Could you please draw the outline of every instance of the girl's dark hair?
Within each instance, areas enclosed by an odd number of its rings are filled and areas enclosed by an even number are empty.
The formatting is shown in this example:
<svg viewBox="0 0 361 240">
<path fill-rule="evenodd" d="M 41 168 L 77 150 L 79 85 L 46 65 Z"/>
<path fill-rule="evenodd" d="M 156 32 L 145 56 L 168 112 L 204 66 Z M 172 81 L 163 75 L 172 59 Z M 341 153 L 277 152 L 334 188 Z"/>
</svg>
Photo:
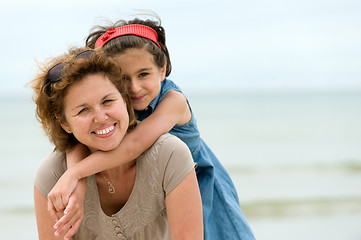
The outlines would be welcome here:
<svg viewBox="0 0 361 240">
<path fill-rule="evenodd" d="M 141 37 L 133 35 L 126 35 L 115 38 L 106 43 L 102 48 L 102 49 L 108 56 L 113 57 L 119 54 L 124 53 L 126 49 L 133 48 L 144 48 L 153 55 L 156 65 L 160 68 L 162 68 L 166 62 L 167 63 L 166 70 L 166 76 L 169 76 L 172 68 L 169 53 L 166 44 L 165 30 L 161 25 L 161 19 L 157 16 L 152 16 L 158 20 L 154 21 L 149 19 L 143 20 L 136 18 L 128 21 L 126 20 L 119 20 L 115 23 L 111 23 L 107 26 L 100 26 L 98 25 L 93 27 L 90 34 L 86 39 L 86 46 L 90 48 L 95 48 L 95 43 L 99 37 L 105 33 L 109 28 L 115 28 L 127 25 L 134 24 L 138 24 L 145 25 L 152 28 L 157 32 L 158 36 L 158 42 L 161 47 L 160 49 L 155 43 L 148 39 Z"/>
</svg>

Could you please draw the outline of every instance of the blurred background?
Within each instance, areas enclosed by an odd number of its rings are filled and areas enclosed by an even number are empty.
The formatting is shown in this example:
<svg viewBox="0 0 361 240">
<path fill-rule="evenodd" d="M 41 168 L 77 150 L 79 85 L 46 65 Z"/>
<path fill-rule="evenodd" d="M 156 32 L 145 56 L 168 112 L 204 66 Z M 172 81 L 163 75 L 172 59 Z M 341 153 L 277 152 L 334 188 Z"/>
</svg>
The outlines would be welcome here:
<svg viewBox="0 0 361 240">
<path fill-rule="evenodd" d="M 15 0 L 0 2 L 1 49 L 0 116 L 0 190 L 1 194 L 0 211 L 0 230 L 3 239 L 38 239 L 33 206 L 33 177 L 39 164 L 52 148 L 35 118 L 31 90 L 24 85 L 37 73 L 37 63 L 62 53 L 72 46 L 83 46 L 91 27 L 97 24 L 103 25 L 105 19 L 115 21 L 121 18 L 129 19 L 146 10 L 152 10 L 159 15 L 165 28 L 173 69 L 170 78 L 180 86 L 189 99 L 198 122 L 202 137 L 210 146 L 229 172 L 237 188 L 242 208 L 257 239 L 278 240 L 295 239 L 343 239 L 354 240 L 361 239 L 361 29 L 361 2 L 354 0 L 273 0 L 176 1 L 154 0 L 115 1 L 111 0 L 98 1 L 88 0 L 51 2 L 43 0 Z"/>
</svg>

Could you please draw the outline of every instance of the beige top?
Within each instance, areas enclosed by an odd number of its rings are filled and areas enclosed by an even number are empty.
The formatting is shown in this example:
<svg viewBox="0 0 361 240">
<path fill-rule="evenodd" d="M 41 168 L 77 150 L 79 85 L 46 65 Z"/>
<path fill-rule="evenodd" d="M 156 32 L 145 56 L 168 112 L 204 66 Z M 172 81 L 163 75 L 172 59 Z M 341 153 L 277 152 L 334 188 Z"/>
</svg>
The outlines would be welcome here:
<svg viewBox="0 0 361 240">
<path fill-rule="evenodd" d="M 169 134 L 164 134 L 156 141 L 154 145 L 141 155 L 137 160 L 135 181 L 133 189 L 128 200 L 121 210 L 109 217 L 101 209 L 98 190 L 95 175 L 88 177 L 84 211 L 84 218 L 78 231 L 73 239 L 89 240 L 96 239 L 102 240 L 123 239 L 170 239 L 165 204 L 165 196 L 171 192 L 185 177 L 194 167 L 194 163 L 188 148 L 181 140 L 174 136 Z M 57 151 L 53 151 L 42 163 L 37 172 L 35 179 L 35 185 L 42 194 L 46 197 L 56 182 L 66 169 L 65 155 Z"/>
</svg>

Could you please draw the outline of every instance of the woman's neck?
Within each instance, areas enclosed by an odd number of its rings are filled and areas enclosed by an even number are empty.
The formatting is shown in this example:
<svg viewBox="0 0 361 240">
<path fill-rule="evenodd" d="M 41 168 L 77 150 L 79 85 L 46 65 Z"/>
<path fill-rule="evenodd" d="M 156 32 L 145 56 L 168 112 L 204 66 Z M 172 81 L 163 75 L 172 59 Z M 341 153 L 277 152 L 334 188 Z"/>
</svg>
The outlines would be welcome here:
<svg viewBox="0 0 361 240">
<path fill-rule="evenodd" d="M 134 187 L 136 175 L 136 160 L 112 169 L 101 172 L 96 175 L 100 200 L 101 207 L 105 214 L 109 216 L 118 212 L 125 204 L 128 200 Z"/>
<path fill-rule="evenodd" d="M 123 175 L 133 168 L 134 168 L 136 164 L 136 160 L 134 160 L 128 163 L 123 164 L 114 168 L 102 171 L 103 174 L 110 177 L 111 178 L 115 180 L 116 180 L 117 176 L 122 175 Z"/>
</svg>

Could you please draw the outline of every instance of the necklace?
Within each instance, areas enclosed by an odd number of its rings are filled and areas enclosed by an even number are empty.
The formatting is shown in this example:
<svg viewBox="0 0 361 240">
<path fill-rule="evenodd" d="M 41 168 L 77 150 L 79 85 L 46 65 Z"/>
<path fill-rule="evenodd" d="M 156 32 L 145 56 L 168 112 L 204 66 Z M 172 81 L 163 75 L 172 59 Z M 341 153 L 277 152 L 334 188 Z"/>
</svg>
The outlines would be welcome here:
<svg viewBox="0 0 361 240">
<path fill-rule="evenodd" d="M 115 188 L 112 184 L 106 177 L 103 173 L 102 171 L 101 173 L 109 185 L 108 190 L 108 191 L 110 194 L 114 194 L 115 192 Z M 117 178 L 117 177 L 119 173 L 119 168 L 116 174 L 115 178 Z"/>
</svg>

